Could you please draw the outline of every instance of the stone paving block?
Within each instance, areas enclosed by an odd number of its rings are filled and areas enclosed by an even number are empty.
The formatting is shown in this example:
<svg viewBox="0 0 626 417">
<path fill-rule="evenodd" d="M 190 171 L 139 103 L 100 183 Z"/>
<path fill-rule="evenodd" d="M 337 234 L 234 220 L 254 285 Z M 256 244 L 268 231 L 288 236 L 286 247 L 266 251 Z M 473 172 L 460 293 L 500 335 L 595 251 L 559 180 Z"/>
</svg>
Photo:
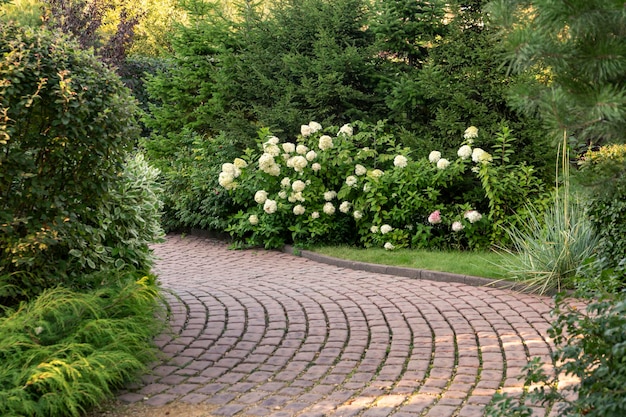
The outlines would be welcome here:
<svg viewBox="0 0 626 417">
<path fill-rule="evenodd" d="M 146 400 L 144 403 L 151 406 L 159 407 L 168 404 L 178 398 L 179 397 L 175 395 L 165 394 L 158 394 Z"/>
<path fill-rule="evenodd" d="M 117 397 L 121 402 L 129 404 L 133 404 L 142 401 L 146 398 L 145 396 L 137 393 L 127 393 L 120 395 Z"/>
<path fill-rule="evenodd" d="M 143 387 L 137 392 L 140 394 L 146 396 L 151 396 L 165 391 L 170 388 L 170 386 L 165 384 L 153 383 L 155 384 L 150 384 Z"/>
<path fill-rule="evenodd" d="M 221 405 L 230 403 L 236 396 L 235 394 L 229 393 L 219 393 L 221 394 L 216 394 L 209 397 L 206 401 L 206 402 L 210 404 Z"/>
<path fill-rule="evenodd" d="M 225 416 L 229 417 L 234 416 L 244 409 L 246 405 L 242 404 L 238 404 L 234 403 L 235 404 L 229 404 L 219 408 L 213 412 L 216 415 L 221 416 Z"/>
<path fill-rule="evenodd" d="M 186 395 L 180 399 L 181 402 L 191 404 L 200 404 L 204 402 L 208 399 L 208 396 L 203 394 L 195 393 L 191 393 L 187 395 Z"/>
<path fill-rule="evenodd" d="M 176 400 L 219 405 L 222 415 L 319 416 L 374 416 L 397 411 L 393 416 L 404 417 L 417 415 L 472 417 L 479 416 L 505 375 L 507 390 L 519 389 L 516 379 L 527 361 L 525 346 L 531 354 L 548 358 L 553 347 L 546 336 L 550 323 L 551 298 L 525 295 L 498 288 L 467 286 L 474 278 L 421 271 L 416 276 L 442 278 L 439 282 L 407 279 L 402 269 L 345 262 L 341 268 L 274 251 L 252 250 L 230 251 L 226 243 L 207 237 L 169 235 L 165 243 L 153 246 L 158 259 L 156 267 L 172 311 L 171 331 L 156 338 L 156 343 L 171 360 L 154 364 L 153 373 L 121 395 L 136 401 L 144 401 L 142 392 L 154 392 L 149 400 L 155 403 Z"/>
</svg>

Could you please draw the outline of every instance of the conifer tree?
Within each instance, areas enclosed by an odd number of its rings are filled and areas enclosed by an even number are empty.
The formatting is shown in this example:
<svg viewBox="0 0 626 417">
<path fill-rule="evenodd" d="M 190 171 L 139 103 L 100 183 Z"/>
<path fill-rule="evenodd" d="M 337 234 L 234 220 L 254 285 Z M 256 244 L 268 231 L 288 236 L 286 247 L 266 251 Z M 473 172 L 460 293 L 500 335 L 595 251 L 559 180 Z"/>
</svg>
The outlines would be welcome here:
<svg viewBox="0 0 626 417">
<path fill-rule="evenodd" d="M 554 132 L 557 138 L 562 137 L 564 130 L 569 135 L 572 143 L 580 145 L 599 145 L 613 141 L 623 142 L 626 138 L 626 8 L 622 0 L 581 0 L 573 1 L 551 0 L 492 0 L 487 9 L 492 18 L 501 28 L 500 35 L 508 52 L 507 59 L 510 69 L 516 72 L 535 71 L 535 82 L 518 84 L 512 94 L 516 106 L 530 113 L 539 114 L 544 121 Z"/>
</svg>

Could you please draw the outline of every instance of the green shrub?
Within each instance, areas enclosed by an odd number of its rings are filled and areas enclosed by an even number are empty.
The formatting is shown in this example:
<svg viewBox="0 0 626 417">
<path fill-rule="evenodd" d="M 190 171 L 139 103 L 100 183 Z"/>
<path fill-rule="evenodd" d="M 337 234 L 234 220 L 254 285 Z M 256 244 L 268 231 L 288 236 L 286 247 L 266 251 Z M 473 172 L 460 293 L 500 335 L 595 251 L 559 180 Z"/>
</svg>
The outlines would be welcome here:
<svg viewBox="0 0 626 417">
<path fill-rule="evenodd" d="M 164 137 L 154 135 L 141 143 L 147 157 L 161 172 L 160 180 L 163 188 L 162 196 L 164 205 L 162 220 L 163 227 L 167 230 L 195 228 L 223 231 L 227 226 L 226 219 L 233 211 L 231 198 L 219 186 L 217 182 L 220 166 L 214 162 L 218 160 L 231 160 L 240 153 L 238 147 L 223 136 L 207 139 L 185 128 L 181 133 L 172 133 Z"/>
<path fill-rule="evenodd" d="M 557 305 L 553 312 L 556 319 L 549 332 L 555 343 L 556 348 L 552 355 L 556 364 L 553 375 L 545 375 L 543 364 L 536 357 L 527 368 L 526 386 L 534 385 L 538 387 L 529 392 L 529 398 L 532 402 L 554 404 L 558 411 L 557 416 L 578 417 L 621 417 L 626 415 L 626 396 L 623 391 L 626 383 L 626 293 L 622 292 L 593 302 L 587 308 L 586 312 L 570 306 L 561 298 L 557 299 Z M 529 404 L 504 395 L 497 395 L 487 415 L 493 417 L 529 417 L 534 414 Z M 572 378 L 580 382 L 558 386 L 558 380 L 563 377 Z"/>
<path fill-rule="evenodd" d="M 60 284 L 71 285 L 75 277 L 84 275 L 84 269 L 92 270 L 129 265 L 139 268 L 148 268 L 147 243 L 158 236 L 158 200 L 152 189 L 155 173 L 138 160 L 132 161 L 124 169 L 128 152 L 133 147 L 138 131 L 134 116 L 137 108 L 134 100 L 118 78 L 91 55 L 60 35 L 40 29 L 21 28 L 7 23 L 0 23 L 0 161 L 2 168 L 0 175 L 0 304 L 8 305 Z"/>
<path fill-rule="evenodd" d="M 584 183 L 590 187 L 589 206 L 589 216 L 599 238 L 598 257 L 604 259 L 606 267 L 614 267 L 626 257 L 626 239 L 624 239 L 624 230 L 626 230 L 626 145 L 610 145 L 602 147 L 596 151 L 588 151 L 581 162 L 581 172 Z"/>
<path fill-rule="evenodd" d="M 352 119 L 375 120 L 384 117 L 385 111 L 382 95 L 375 92 L 380 77 L 372 34 L 368 29 L 367 1 L 359 0 L 316 0 L 273 2 L 264 9 L 248 3 L 230 18 L 214 3 L 204 3 L 193 0 L 186 3 L 190 19 L 188 24 L 179 26 L 174 33 L 172 45 L 174 52 L 171 67 L 149 81 L 148 90 L 155 103 L 146 124 L 159 135 L 176 134 L 186 129 L 202 136 L 213 137 L 223 133 L 242 149 L 253 144 L 250 140 L 260 126 L 270 126 L 273 131 L 295 136 L 302 119 L 314 118 L 329 124 L 342 124 Z"/>
<path fill-rule="evenodd" d="M 76 292 L 62 288 L 48 289 L 32 300 L 16 309 L 6 309 L 0 319 L 0 414 L 6 416 L 61 417 L 79 416 L 87 409 L 110 397 L 113 389 L 137 377 L 147 363 L 156 359 L 156 350 L 151 341 L 161 327 L 155 319 L 158 295 L 154 277 L 128 273 L 109 273 L 95 273 L 83 280 L 102 284 L 97 289 L 86 292 Z"/>
<path fill-rule="evenodd" d="M 404 247 L 429 248 L 484 248 L 494 244 L 493 223 L 516 216 L 515 209 L 530 201 L 545 205 L 546 189 L 542 182 L 532 175 L 532 168 L 508 164 L 505 171 L 500 169 L 499 159 L 479 148 L 472 148 L 472 142 L 479 130 L 474 127 L 467 129 L 464 145 L 448 160 L 438 151 L 432 151 L 428 158 L 413 159 L 409 149 L 397 145 L 393 136 L 387 132 L 383 122 L 373 125 L 358 122 L 341 128 L 333 127 L 323 130 L 317 122 L 301 126 L 302 133 L 294 141 L 282 143 L 266 129 L 259 131 L 258 151 L 248 150 L 244 156 L 222 166 L 218 183 L 229 192 L 238 214 L 231 217 L 229 231 L 240 243 L 277 247 L 287 242 L 306 244 L 318 242 L 331 243 L 356 243 L 366 246 L 383 246 L 388 249 Z M 496 183 L 510 173 L 526 180 L 498 189 L 484 187 L 485 177 L 489 175 L 488 184 Z M 496 198 L 509 204 L 506 208 L 490 204 Z"/>
<path fill-rule="evenodd" d="M 544 151 L 550 142 L 536 117 L 522 115 L 507 104 L 509 86 L 515 79 L 501 63 L 502 45 L 494 39 L 495 32 L 482 11 L 485 0 L 460 1 L 437 1 L 426 2 L 377 2 L 381 10 L 374 19 L 372 30 L 377 34 L 380 50 L 385 51 L 387 72 L 381 82 L 380 91 L 389 110 L 385 116 L 392 123 L 402 127 L 410 132 L 403 141 L 404 145 L 412 147 L 419 156 L 426 156 L 429 148 L 451 153 L 456 150 L 457 139 L 469 125 L 479 126 L 484 133 L 476 145 L 486 149 L 491 148 L 503 122 L 515 132 L 517 137 L 510 163 L 518 164 L 524 162 L 535 167 L 535 175 L 545 180 L 552 177 L 554 154 Z M 527 75 L 519 75 L 515 78 L 521 78 Z"/>
<path fill-rule="evenodd" d="M 100 204 L 84 215 L 82 228 L 67 235 L 61 245 L 68 248 L 71 261 L 79 263 L 74 267 L 70 261 L 70 270 L 99 269 L 115 269 L 119 270 L 129 267 L 140 270 L 148 271 L 152 264 L 152 257 L 148 244 L 162 239 L 163 232 L 160 222 L 162 204 L 159 196 L 161 190 L 157 183 L 159 171 L 147 164 L 141 153 L 128 158 L 121 173 L 107 194 L 107 198 L 102 200 Z"/>
</svg>

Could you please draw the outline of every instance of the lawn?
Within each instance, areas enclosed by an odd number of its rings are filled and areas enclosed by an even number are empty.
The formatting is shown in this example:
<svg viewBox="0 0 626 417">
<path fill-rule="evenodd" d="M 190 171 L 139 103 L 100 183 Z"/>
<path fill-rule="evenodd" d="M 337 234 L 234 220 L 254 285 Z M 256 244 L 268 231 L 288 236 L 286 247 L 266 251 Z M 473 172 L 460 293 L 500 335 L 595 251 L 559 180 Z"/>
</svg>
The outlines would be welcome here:
<svg viewBox="0 0 626 417">
<path fill-rule="evenodd" d="M 501 266 L 505 257 L 510 255 L 492 251 L 477 252 L 417 250 L 403 249 L 390 251 L 380 248 L 372 248 L 366 249 L 344 246 L 325 246 L 312 248 L 310 250 L 317 253 L 338 258 L 370 263 L 407 267 L 475 276 L 488 278 L 501 279 L 506 278 L 506 272 Z"/>
</svg>

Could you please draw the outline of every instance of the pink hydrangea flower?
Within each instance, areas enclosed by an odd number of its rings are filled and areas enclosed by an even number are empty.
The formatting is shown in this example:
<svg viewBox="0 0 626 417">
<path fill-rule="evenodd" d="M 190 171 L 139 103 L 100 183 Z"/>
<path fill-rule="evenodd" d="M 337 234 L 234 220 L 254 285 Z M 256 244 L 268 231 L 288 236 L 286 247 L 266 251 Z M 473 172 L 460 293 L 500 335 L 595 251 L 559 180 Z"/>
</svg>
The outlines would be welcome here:
<svg viewBox="0 0 626 417">
<path fill-rule="evenodd" d="M 441 211 L 437 210 L 433 212 L 428 216 L 428 222 L 431 224 L 436 224 L 441 223 L 441 217 L 440 212 Z"/>
</svg>

